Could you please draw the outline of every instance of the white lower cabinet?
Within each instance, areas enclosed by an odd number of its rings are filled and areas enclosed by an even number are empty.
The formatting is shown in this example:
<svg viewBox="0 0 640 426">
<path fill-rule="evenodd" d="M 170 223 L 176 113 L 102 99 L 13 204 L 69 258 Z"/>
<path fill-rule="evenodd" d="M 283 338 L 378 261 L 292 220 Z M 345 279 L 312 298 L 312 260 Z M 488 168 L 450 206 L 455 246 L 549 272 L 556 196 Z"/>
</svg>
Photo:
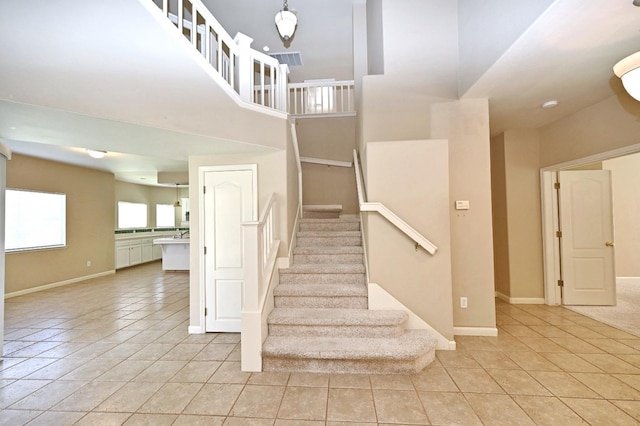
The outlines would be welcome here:
<svg viewBox="0 0 640 426">
<path fill-rule="evenodd" d="M 127 267 L 142 263 L 158 260 L 162 258 L 162 250 L 161 246 L 153 246 L 153 238 L 146 238 L 132 238 L 121 240 L 116 240 L 115 245 L 116 257 L 116 269 Z"/>
</svg>

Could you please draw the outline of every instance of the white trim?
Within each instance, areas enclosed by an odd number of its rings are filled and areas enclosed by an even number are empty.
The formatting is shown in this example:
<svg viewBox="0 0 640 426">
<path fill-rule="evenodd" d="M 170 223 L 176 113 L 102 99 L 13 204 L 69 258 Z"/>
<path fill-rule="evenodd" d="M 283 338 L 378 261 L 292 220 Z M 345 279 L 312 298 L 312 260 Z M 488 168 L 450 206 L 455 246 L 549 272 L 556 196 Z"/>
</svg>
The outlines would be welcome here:
<svg viewBox="0 0 640 426">
<path fill-rule="evenodd" d="M 94 274 L 75 278 L 63 281 L 48 284 L 40 286 L 18 291 L 4 294 L 5 299 L 7 299 L 49 289 L 67 285 L 72 284 L 83 281 L 100 277 L 114 274 L 116 273 L 115 269 L 103 272 Z"/>
<path fill-rule="evenodd" d="M 10 149 L 5 143 L 0 140 L 0 155 L 2 155 L 8 159 L 9 160 L 11 160 L 12 152 Z"/>
<path fill-rule="evenodd" d="M 552 165 L 541 168 L 541 171 L 555 171 L 570 168 L 619 157 L 640 152 L 640 144 L 635 144 L 624 147 L 581 158 Z"/>
<path fill-rule="evenodd" d="M 496 297 L 508 303 L 513 304 L 545 304 L 545 298 L 541 297 L 533 298 L 513 298 L 496 291 L 495 294 Z"/>
<path fill-rule="evenodd" d="M 327 113 L 307 114 L 293 114 L 291 115 L 298 119 L 315 118 L 339 117 L 353 117 L 357 116 L 357 112 L 354 111 L 352 112 Z"/>
<path fill-rule="evenodd" d="M 498 335 L 498 330 L 494 327 L 454 327 L 454 335 L 461 336 L 487 336 L 494 337 Z"/>
<path fill-rule="evenodd" d="M 316 164 L 323 165 L 350 168 L 354 165 L 352 162 L 341 161 L 335 160 L 322 159 L 307 157 L 300 157 L 300 161 L 306 163 Z"/>
<path fill-rule="evenodd" d="M 197 326 L 188 326 L 188 334 L 203 334 L 205 333 L 204 328 L 205 327 Z"/>
<path fill-rule="evenodd" d="M 456 350 L 456 341 L 448 339 L 436 330 L 402 303 L 376 283 L 368 283 L 368 306 L 369 310 L 404 310 L 409 316 L 409 320 L 407 324 L 407 329 L 422 330 L 429 330 L 433 333 L 437 340 L 437 345 L 436 349 L 441 350 Z"/>
<path fill-rule="evenodd" d="M 616 280 L 619 281 L 637 281 L 639 285 L 640 283 L 640 277 L 616 277 Z"/>
</svg>

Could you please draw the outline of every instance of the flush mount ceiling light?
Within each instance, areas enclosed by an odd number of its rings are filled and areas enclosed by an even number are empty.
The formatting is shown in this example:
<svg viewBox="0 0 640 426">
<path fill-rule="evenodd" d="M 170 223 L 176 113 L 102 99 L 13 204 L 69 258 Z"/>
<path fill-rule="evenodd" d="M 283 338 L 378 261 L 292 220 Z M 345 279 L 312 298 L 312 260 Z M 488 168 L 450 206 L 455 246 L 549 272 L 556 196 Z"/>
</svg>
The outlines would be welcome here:
<svg viewBox="0 0 640 426">
<path fill-rule="evenodd" d="M 289 42 L 295 31 L 297 26 L 297 17 L 295 13 L 289 11 L 288 6 L 288 1 L 284 0 L 283 9 L 276 13 L 275 18 L 275 22 L 278 32 L 280 36 L 285 42 Z"/>
<path fill-rule="evenodd" d="M 637 52 L 619 61 L 613 68 L 615 75 L 621 78 L 625 90 L 634 98 L 640 101 L 640 52 Z"/>
<path fill-rule="evenodd" d="M 548 100 L 541 104 L 541 108 L 546 109 L 552 108 L 557 106 L 558 105 L 558 101 L 556 100 Z"/>
<path fill-rule="evenodd" d="M 88 155 L 94 158 L 99 159 L 103 158 L 106 154 L 108 152 L 97 150 L 87 149 L 87 151 Z"/>
</svg>

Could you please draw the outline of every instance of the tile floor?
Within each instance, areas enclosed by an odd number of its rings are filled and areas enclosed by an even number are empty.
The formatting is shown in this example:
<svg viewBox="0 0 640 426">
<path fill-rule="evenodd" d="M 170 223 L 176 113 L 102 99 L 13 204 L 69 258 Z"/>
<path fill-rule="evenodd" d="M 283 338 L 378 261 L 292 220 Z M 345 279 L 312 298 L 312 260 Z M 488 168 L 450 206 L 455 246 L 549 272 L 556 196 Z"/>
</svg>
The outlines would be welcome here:
<svg viewBox="0 0 640 426">
<path fill-rule="evenodd" d="M 640 424 L 640 338 L 559 307 L 497 303 L 498 337 L 457 337 L 459 350 L 438 352 L 436 361 L 419 375 L 407 376 L 242 373 L 239 364 L 239 334 L 188 335 L 188 277 L 186 273 L 163 273 L 158 262 L 120 271 L 115 275 L 6 300 L 5 357 L 0 363 L 0 424 L 5 425 L 171 425 L 407 425 L 411 424 L 468 425 L 623 425 Z"/>
</svg>

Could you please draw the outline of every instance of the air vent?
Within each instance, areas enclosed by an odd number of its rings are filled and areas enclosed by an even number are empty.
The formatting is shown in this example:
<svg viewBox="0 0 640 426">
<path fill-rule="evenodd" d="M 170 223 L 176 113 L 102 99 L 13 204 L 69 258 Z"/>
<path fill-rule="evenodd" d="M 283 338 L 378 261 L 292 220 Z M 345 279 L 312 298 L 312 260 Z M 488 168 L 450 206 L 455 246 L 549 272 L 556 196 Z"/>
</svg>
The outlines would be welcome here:
<svg viewBox="0 0 640 426">
<path fill-rule="evenodd" d="M 269 56 L 273 57 L 279 61 L 279 63 L 288 65 L 289 67 L 296 66 L 302 66 L 303 64 L 300 52 L 283 52 L 279 53 L 270 53 Z"/>
</svg>

